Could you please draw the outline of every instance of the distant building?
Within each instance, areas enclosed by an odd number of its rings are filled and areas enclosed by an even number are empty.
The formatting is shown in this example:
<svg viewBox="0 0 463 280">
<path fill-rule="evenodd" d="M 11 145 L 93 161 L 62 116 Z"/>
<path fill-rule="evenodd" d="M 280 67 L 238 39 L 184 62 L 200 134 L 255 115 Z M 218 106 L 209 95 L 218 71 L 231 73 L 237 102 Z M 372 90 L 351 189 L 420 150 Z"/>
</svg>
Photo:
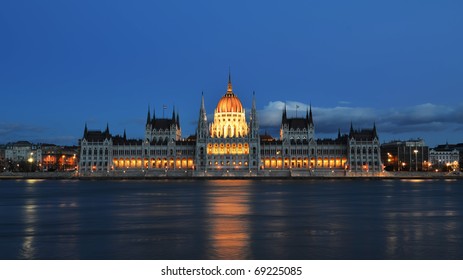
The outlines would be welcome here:
<svg viewBox="0 0 463 280">
<path fill-rule="evenodd" d="M 2 172 L 6 171 L 6 160 L 5 156 L 6 146 L 4 145 L 0 145 L 0 172 Z"/>
<path fill-rule="evenodd" d="M 27 141 L 19 141 L 12 143 L 7 143 L 5 151 L 5 160 L 16 163 L 27 162 L 31 165 L 36 166 L 42 161 L 42 151 L 40 145 L 33 144 Z"/>
<path fill-rule="evenodd" d="M 381 144 L 381 156 L 387 171 L 428 171 L 430 166 L 429 161 L 429 148 L 421 138 L 416 140 L 400 141 L 393 141 Z"/>
<path fill-rule="evenodd" d="M 208 122 L 203 95 L 200 103 L 197 133 L 183 140 L 179 116 L 174 109 L 170 118 L 159 118 L 148 109 L 144 139 L 127 139 L 125 131 L 123 136 L 112 136 L 108 125 L 104 131 L 88 130 L 86 124 L 80 144 L 80 155 L 79 172 L 84 175 L 92 172 L 123 173 L 159 176 L 171 174 L 194 176 L 224 176 L 231 175 L 252 176 L 258 174 L 278 174 L 282 176 L 288 176 L 303 172 L 307 174 L 317 174 L 317 172 L 332 172 L 336 171 L 365 173 L 382 171 L 380 144 L 375 124 L 372 129 L 354 130 L 352 124 L 349 133 L 342 135 L 339 131 L 337 139 L 316 139 L 314 121 L 311 107 L 308 107 L 303 117 L 288 117 L 286 106 L 283 111 L 279 139 L 275 139 L 269 135 L 260 135 L 254 96 L 249 115 L 247 114 L 238 97 L 233 90 L 230 75 L 229 77 L 227 91 L 220 99 L 214 111 L 214 118 L 212 122 Z"/>
<path fill-rule="evenodd" d="M 445 171 L 454 170 L 459 170 L 460 155 L 460 151 L 457 149 L 457 145 L 449 145 L 448 143 L 444 145 L 440 145 L 430 150 L 429 155 L 429 160 L 433 167 L 437 170 L 447 170 Z"/>
<path fill-rule="evenodd" d="M 40 165 L 40 171 L 73 171 L 77 170 L 78 164 L 79 146 L 59 146 L 52 144 L 42 144 L 42 161 Z"/>
</svg>

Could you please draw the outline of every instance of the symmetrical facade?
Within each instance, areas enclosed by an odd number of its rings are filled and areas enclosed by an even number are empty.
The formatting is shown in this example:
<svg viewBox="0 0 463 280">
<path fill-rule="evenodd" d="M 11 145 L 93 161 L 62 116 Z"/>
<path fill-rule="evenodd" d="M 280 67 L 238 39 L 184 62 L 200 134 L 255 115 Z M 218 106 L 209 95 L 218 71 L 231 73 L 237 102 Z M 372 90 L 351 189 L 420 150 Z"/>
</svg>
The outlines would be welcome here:
<svg viewBox="0 0 463 280">
<path fill-rule="evenodd" d="M 88 131 L 86 125 L 81 143 L 80 173 L 85 175 L 92 172 L 123 173 L 158 176 L 234 176 L 253 176 L 257 175 L 300 176 L 342 171 L 345 176 L 350 172 L 382 172 L 379 141 L 375 126 L 371 129 L 356 131 L 351 124 L 350 133 L 342 135 L 339 131 L 337 139 L 316 139 L 314 121 L 311 107 L 307 109 L 305 116 L 300 118 L 288 117 L 286 107 L 283 111 L 279 139 L 259 134 L 259 126 L 254 93 L 251 111 L 247 114 L 238 96 L 234 93 L 230 75 L 227 90 L 218 103 L 214 111 L 213 121 L 208 121 L 203 95 L 201 98 L 198 122 L 195 135 L 182 139 L 179 115 L 173 110 L 171 118 L 158 118 L 148 109 L 144 140 L 128 140 L 124 132 L 124 136 L 111 136 L 108 126 L 105 131 Z"/>
</svg>

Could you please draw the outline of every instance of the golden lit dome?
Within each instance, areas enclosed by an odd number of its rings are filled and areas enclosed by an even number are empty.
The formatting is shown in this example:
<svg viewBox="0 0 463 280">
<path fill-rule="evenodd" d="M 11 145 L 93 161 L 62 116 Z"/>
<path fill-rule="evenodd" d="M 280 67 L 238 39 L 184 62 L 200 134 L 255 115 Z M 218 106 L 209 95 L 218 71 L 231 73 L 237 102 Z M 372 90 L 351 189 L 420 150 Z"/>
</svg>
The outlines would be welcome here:
<svg viewBox="0 0 463 280">
<path fill-rule="evenodd" d="M 229 94 L 228 91 L 219 101 L 217 107 L 217 112 L 221 113 L 230 112 L 242 112 L 243 108 L 241 103 L 237 96 L 236 97 L 233 93 Z"/>
<path fill-rule="evenodd" d="M 227 91 L 225 95 L 219 100 L 217 107 L 217 112 L 221 113 L 230 112 L 243 112 L 243 108 L 241 103 L 239 99 L 232 91 L 232 88 L 231 79 L 229 75 L 229 79 Z"/>
<path fill-rule="evenodd" d="M 229 78 L 227 91 L 225 95 L 220 99 L 217 105 L 214 115 L 214 121 L 211 125 L 210 128 L 211 137 L 216 138 L 238 138 L 247 136 L 248 132 L 248 126 L 246 120 L 245 110 L 242 105 L 238 97 L 233 93 L 232 88 L 231 80 L 231 76 L 229 73 Z"/>
</svg>

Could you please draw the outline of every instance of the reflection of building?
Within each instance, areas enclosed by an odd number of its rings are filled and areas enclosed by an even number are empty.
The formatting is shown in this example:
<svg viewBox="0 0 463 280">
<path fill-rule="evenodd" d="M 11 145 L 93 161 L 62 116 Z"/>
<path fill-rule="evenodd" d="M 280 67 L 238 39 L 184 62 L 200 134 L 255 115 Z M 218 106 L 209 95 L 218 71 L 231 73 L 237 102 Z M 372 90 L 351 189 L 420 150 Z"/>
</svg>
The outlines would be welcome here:
<svg viewBox="0 0 463 280">
<path fill-rule="evenodd" d="M 435 169 L 440 170 L 457 170 L 459 165 L 460 157 L 460 152 L 457 150 L 456 145 L 449 145 L 448 143 L 444 145 L 439 145 L 429 151 L 429 161 Z"/>
<path fill-rule="evenodd" d="M 421 138 L 416 140 L 400 141 L 392 141 L 381 145 L 381 156 L 383 159 L 384 164 L 387 171 L 427 171 L 429 167 L 429 161 L 428 157 L 429 153 L 429 148 Z"/>
<path fill-rule="evenodd" d="M 130 140 L 125 136 L 111 136 L 108 126 L 105 131 L 89 131 L 85 125 L 84 135 L 81 141 L 80 170 L 83 175 L 89 172 L 102 172 L 125 173 L 145 175 L 192 175 L 196 176 L 231 175 L 251 176 L 256 174 L 288 176 L 307 173 L 343 171 L 364 172 L 377 172 L 382 170 L 379 141 L 375 125 L 372 129 L 356 130 L 351 126 L 349 133 L 342 135 L 339 131 L 337 139 L 315 139 L 315 129 L 311 106 L 306 109 L 305 117 L 288 117 L 286 107 L 283 111 L 279 140 L 267 135 L 259 135 L 259 127 L 254 96 L 250 111 L 248 115 L 239 98 L 233 91 L 230 75 L 227 90 L 220 99 L 214 111 L 214 118 L 212 122 L 208 121 L 203 95 L 201 99 L 198 123 L 195 135 L 182 139 L 179 115 L 173 111 L 171 118 L 158 118 L 148 110 L 144 140 Z"/>
</svg>

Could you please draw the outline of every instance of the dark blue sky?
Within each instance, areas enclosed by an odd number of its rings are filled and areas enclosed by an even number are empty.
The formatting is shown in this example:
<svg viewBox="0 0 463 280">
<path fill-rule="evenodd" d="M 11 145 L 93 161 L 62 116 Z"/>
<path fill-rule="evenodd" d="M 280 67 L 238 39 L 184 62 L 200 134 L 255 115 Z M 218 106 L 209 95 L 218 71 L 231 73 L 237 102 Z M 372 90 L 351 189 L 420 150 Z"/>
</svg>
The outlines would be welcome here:
<svg viewBox="0 0 463 280">
<path fill-rule="evenodd" d="M 170 115 L 173 105 L 179 111 L 184 137 L 194 133 L 202 90 L 205 96 L 207 113 L 211 115 L 219 99 L 225 93 L 229 67 L 231 68 L 234 90 L 246 108 L 250 107 L 254 90 L 262 128 L 276 136 L 284 101 L 292 111 L 298 103 L 302 111 L 309 102 L 313 105 L 317 137 L 336 137 L 338 128 L 347 133 L 352 120 L 355 128 L 371 127 L 375 121 L 382 141 L 422 137 L 430 144 L 463 142 L 463 1 L 343 1 L 206 1 L 35 1 L 5 0 L 0 2 L 0 90 L 1 96 L 0 143 L 19 140 L 73 144 L 81 137 L 85 123 L 92 129 L 104 129 L 108 121 L 112 133 L 121 134 L 126 127 L 129 137 L 138 138 L 143 136 L 148 104 L 162 117 L 162 104 L 167 105 L 166 115 Z"/>
</svg>

